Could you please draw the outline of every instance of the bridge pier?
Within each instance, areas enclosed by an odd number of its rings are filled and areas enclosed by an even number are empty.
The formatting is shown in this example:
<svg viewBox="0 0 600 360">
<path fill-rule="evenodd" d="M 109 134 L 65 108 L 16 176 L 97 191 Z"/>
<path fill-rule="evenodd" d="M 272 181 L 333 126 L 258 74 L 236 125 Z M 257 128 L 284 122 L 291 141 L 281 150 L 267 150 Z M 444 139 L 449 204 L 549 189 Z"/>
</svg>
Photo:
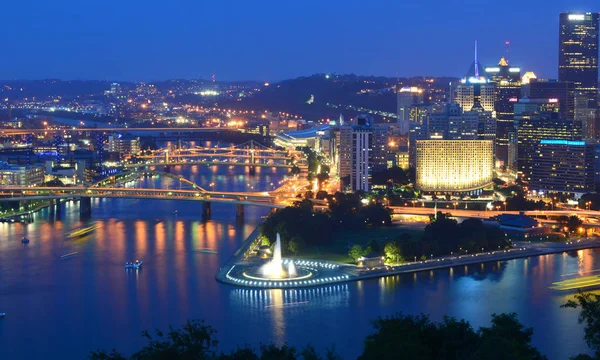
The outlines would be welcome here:
<svg viewBox="0 0 600 360">
<path fill-rule="evenodd" d="M 50 199 L 49 202 L 49 215 L 52 216 L 55 214 L 56 200 L 54 199 Z"/>
<path fill-rule="evenodd" d="M 211 202 L 207 201 L 204 201 L 202 207 L 202 218 L 205 220 L 210 219 L 211 215 Z"/>
<path fill-rule="evenodd" d="M 81 197 L 80 200 L 80 209 L 79 207 L 80 213 L 80 219 L 82 220 L 86 220 L 90 218 L 91 216 L 91 198 L 89 197 Z"/>
<path fill-rule="evenodd" d="M 236 207 L 236 219 L 238 219 L 239 220 L 244 218 L 244 215 L 245 209 L 243 204 L 237 204 Z"/>
<path fill-rule="evenodd" d="M 249 167 L 249 174 L 252 175 L 256 175 L 256 167 L 252 165 L 252 166 Z"/>
</svg>

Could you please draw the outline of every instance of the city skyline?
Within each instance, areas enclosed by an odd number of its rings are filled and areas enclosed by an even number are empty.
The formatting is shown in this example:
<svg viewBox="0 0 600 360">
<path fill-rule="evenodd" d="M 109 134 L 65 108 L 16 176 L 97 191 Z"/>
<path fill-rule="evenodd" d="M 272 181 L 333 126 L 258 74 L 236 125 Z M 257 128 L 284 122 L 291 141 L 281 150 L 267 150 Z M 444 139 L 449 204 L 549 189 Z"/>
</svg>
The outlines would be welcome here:
<svg viewBox="0 0 600 360">
<path fill-rule="evenodd" d="M 5 26 L 12 31 L 4 43 L 8 55 L 0 58 L 0 80 L 57 78 L 68 80 L 154 81 L 177 78 L 210 78 L 214 73 L 217 80 L 262 80 L 275 81 L 316 73 L 352 73 L 393 77 L 428 76 L 463 76 L 472 58 L 473 41 L 479 40 L 480 61 L 483 65 L 496 64 L 499 58 L 506 55 L 505 42 L 511 42 L 508 60 L 541 77 L 557 78 L 559 12 L 594 11 L 595 2 L 588 0 L 573 1 L 568 4 L 558 1 L 504 2 L 502 9 L 473 1 L 451 2 L 430 1 L 417 4 L 373 4 L 366 8 L 354 3 L 329 2 L 323 3 L 281 4 L 269 1 L 236 5 L 187 3 L 185 7 L 146 2 L 142 5 L 106 2 L 92 6 L 69 0 L 62 0 L 53 3 L 32 5 L 17 3 L 6 4 L 5 10 L 16 15 L 5 18 Z M 437 11 L 428 13 L 433 5 Z M 18 14 L 28 14 L 26 19 Z M 415 54 L 406 58 L 405 53 Z"/>
</svg>

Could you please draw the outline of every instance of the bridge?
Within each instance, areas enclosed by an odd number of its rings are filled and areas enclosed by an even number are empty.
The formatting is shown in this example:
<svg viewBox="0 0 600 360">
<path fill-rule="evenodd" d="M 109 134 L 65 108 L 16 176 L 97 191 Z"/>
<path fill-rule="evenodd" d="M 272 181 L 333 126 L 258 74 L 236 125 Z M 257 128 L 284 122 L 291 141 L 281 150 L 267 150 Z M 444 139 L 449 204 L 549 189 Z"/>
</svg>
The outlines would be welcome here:
<svg viewBox="0 0 600 360">
<path fill-rule="evenodd" d="M 1 188 L 0 201 L 17 201 L 22 202 L 38 200 L 50 200 L 51 212 L 59 200 L 75 199 L 80 201 L 80 215 L 84 218 L 91 216 L 91 198 L 112 198 L 166 200 L 175 200 L 196 201 L 202 204 L 202 217 L 206 219 L 211 217 L 211 202 L 224 203 L 236 205 L 237 209 L 236 217 L 241 218 L 244 214 L 244 206 L 255 206 L 271 208 L 283 208 L 289 205 L 293 198 L 281 197 L 266 192 L 262 193 L 252 193 L 207 191 L 200 188 L 195 190 L 163 189 L 151 189 L 116 187 L 22 187 L 6 186 Z"/>
<path fill-rule="evenodd" d="M 180 146 L 174 149 L 168 148 L 159 149 L 146 152 L 131 158 L 129 162 L 123 165 L 127 168 L 152 167 L 160 166 L 181 165 L 217 165 L 238 166 L 263 167 L 290 168 L 296 166 L 306 167 L 306 163 L 299 152 L 272 149 L 252 140 L 242 144 L 224 148 L 212 147 L 203 147 L 199 146 L 190 148 L 184 148 Z"/>
</svg>

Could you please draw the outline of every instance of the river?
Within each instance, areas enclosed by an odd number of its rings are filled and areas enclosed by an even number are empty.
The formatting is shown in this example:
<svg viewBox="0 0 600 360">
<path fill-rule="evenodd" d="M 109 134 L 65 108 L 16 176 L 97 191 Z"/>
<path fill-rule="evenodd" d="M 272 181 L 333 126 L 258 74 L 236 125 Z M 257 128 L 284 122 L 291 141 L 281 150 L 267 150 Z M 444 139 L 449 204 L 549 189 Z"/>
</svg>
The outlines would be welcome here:
<svg viewBox="0 0 600 360">
<path fill-rule="evenodd" d="M 362 340 L 371 330 L 370 321 L 376 317 L 401 312 L 412 314 L 427 313 L 436 321 L 447 315 L 468 319 L 475 327 L 488 325 L 491 313 L 516 312 L 523 323 L 534 328 L 534 343 L 552 360 L 565 359 L 586 349 L 576 310 L 558 308 L 569 296 L 548 289 L 552 283 L 577 274 L 588 275 L 600 267 L 600 251 L 592 250 L 499 262 L 356 282 L 327 287 L 297 290 L 254 290 L 237 288 L 215 282 L 214 275 L 267 213 L 267 209 L 247 207 L 243 224 L 235 220 L 235 207 L 225 204 L 213 204 L 211 221 L 202 222 L 200 204 L 191 202 L 109 199 L 94 199 L 91 220 L 98 222 L 98 229 L 90 236 L 76 240 L 65 240 L 65 233 L 80 226 L 78 204 L 71 202 L 64 204 L 57 219 L 49 219 L 48 209 L 35 214 L 33 224 L 0 224 L 0 311 L 8 314 L 0 323 L 0 359 L 64 358 L 83 359 L 93 348 L 117 349 L 128 354 L 144 345 L 141 330 L 181 326 L 188 318 L 204 319 L 217 329 L 221 349 L 232 349 L 237 345 L 274 342 L 300 346 L 311 343 L 321 352 L 332 343 L 344 358 L 353 359 L 362 351 Z M 284 170 L 260 168 L 256 176 L 250 176 L 244 168 L 194 167 L 172 169 L 207 189 L 213 181 L 216 190 L 231 191 L 267 189 L 283 178 Z M 178 186 L 169 177 L 142 180 L 147 187 Z M 142 258 L 145 267 L 140 271 L 125 271 L 124 262 Z M 32 240 L 26 247 L 19 242 L 24 234 Z M 74 252 L 78 254 L 62 260 L 60 256 Z"/>
</svg>

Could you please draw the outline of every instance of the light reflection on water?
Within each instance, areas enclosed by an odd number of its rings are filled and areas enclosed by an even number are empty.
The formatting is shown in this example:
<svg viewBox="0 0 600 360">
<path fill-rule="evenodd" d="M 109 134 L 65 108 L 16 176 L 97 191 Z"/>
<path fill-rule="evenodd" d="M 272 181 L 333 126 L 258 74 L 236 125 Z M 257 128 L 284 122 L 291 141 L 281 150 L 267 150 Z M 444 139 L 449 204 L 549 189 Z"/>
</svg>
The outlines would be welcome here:
<svg viewBox="0 0 600 360">
<path fill-rule="evenodd" d="M 517 312 L 524 325 L 535 327 L 534 341 L 551 360 L 565 359 L 585 349 L 581 327 L 577 323 L 576 312 L 558 307 L 568 299 L 567 294 L 551 291 L 548 286 L 567 277 L 587 275 L 600 268 L 600 249 L 417 273 L 319 288 L 275 290 L 257 290 L 237 288 L 217 283 L 213 276 L 266 214 L 266 209 L 247 207 L 245 223 L 235 222 L 235 208 L 213 203 L 213 219 L 202 222 L 200 205 L 192 202 L 93 199 L 92 218 L 99 226 L 91 236 L 65 241 L 65 233 L 86 224 L 80 222 L 77 203 L 69 203 L 50 221 L 47 210 L 34 215 L 36 222 L 32 224 L 0 224 L 0 310 L 9 314 L 0 323 L 0 359 L 64 357 L 84 358 L 88 351 L 100 347 L 130 352 L 144 344 L 140 334 L 143 329 L 167 329 L 169 324 L 178 326 L 190 318 L 204 319 L 218 330 L 222 349 L 231 349 L 237 345 L 275 342 L 301 346 L 311 342 L 319 351 L 333 343 L 345 358 L 355 357 L 362 349 L 362 340 L 370 332 L 372 319 L 401 311 L 410 314 L 427 313 L 436 321 L 447 315 L 470 320 L 475 328 L 489 325 L 490 313 Z M 244 170 L 214 172 L 212 167 L 193 167 L 186 177 L 205 187 L 214 177 L 223 177 L 222 190 L 241 190 L 278 181 L 282 173 L 263 173 L 258 177 L 249 177 Z M 137 258 L 144 260 L 144 270 L 127 272 L 122 265 Z M 142 178 L 146 184 L 158 186 L 172 178 Z M 20 239 L 25 234 L 33 241 L 27 246 L 20 245 Z M 61 255 L 77 251 L 78 255 L 61 261 Z M 214 250 L 216 255 L 201 250 Z"/>
</svg>

